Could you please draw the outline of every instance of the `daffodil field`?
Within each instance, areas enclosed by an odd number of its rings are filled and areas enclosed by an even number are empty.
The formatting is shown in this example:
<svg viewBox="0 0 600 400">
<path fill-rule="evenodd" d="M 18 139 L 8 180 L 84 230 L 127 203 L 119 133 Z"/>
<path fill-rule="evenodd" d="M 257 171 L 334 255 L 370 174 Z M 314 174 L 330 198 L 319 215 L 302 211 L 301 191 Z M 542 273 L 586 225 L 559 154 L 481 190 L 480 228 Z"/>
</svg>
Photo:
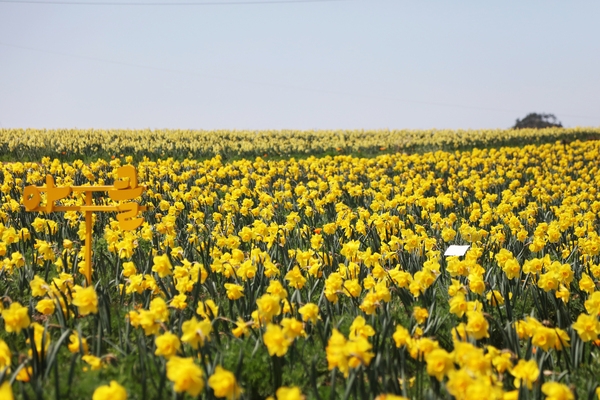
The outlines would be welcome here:
<svg viewBox="0 0 600 400">
<path fill-rule="evenodd" d="M 311 155 L 336 154 L 375 155 L 383 152 L 448 150 L 533 144 L 553 143 L 559 140 L 570 142 L 576 140 L 600 139 L 600 128 L 548 128 L 542 129 L 498 130 L 380 130 L 366 131 L 362 130 L 348 131 L 237 131 L 143 130 L 79 130 L 75 129 L 53 130 L 18 129 L 0 129 L 0 159 L 4 161 L 24 160 L 38 162 L 44 157 L 57 158 L 63 160 L 110 158 L 114 156 L 133 156 L 137 160 L 147 158 L 204 159 L 219 155 L 225 160 L 239 158 L 304 156 Z"/>
<path fill-rule="evenodd" d="M 600 190 L 600 128 L 511 131 L 201 132 L 171 131 L 71 131 L 0 130 L 0 296 L 0 399 L 286 399 L 398 399 L 402 398 L 511 399 L 596 399 L 600 397 Z M 26 212 L 22 202 L 26 185 L 43 186 L 50 174 L 58 186 L 113 184 L 118 167 L 132 164 L 146 190 L 138 199 L 145 222 L 136 230 L 122 231 L 114 213 L 94 213 L 91 285 L 84 276 L 86 225 L 80 212 Z M 470 245 L 463 257 L 443 256 L 449 245 Z M 85 195 L 76 194 L 57 203 L 63 206 L 85 204 Z M 115 201 L 99 191 L 92 197 L 95 205 L 111 205 Z"/>
</svg>

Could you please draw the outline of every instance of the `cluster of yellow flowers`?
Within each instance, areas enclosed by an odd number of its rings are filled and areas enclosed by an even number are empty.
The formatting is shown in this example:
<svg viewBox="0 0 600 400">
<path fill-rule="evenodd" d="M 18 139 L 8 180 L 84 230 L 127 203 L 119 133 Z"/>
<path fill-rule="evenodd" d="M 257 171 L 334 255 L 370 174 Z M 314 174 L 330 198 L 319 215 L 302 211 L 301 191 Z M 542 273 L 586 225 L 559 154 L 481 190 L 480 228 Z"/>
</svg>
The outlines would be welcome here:
<svg viewBox="0 0 600 400">
<path fill-rule="evenodd" d="M 281 156 L 299 154 L 320 154 L 330 152 L 375 154 L 389 151 L 450 149 L 510 145 L 537 144 L 563 140 L 569 141 L 591 139 L 600 137 L 600 131 L 596 128 L 579 128 L 560 128 L 505 130 L 320 130 L 313 131 L 275 130 L 258 131 L 228 130 L 203 131 L 181 130 L 104 130 L 96 129 L 82 130 L 72 129 L 50 130 L 24 129 L 0 129 L 0 155 L 37 160 L 44 156 L 75 157 L 86 158 L 124 154 L 138 156 L 183 158 L 190 157 L 211 157 L 215 155 L 230 157 Z"/>
<path fill-rule="evenodd" d="M 369 159 L 344 155 L 272 161 L 259 157 L 226 163 L 219 155 L 204 161 L 188 159 L 137 160 L 130 156 L 88 163 L 42 159 L 40 163 L 14 162 L 1 165 L 0 250 L 1 335 L 0 344 L 0 393 L 11 391 L 9 376 L 27 391 L 55 384 L 48 376 L 62 351 L 73 358 L 72 365 L 104 378 L 106 384 L 95 388 L 94 399 L 124 399 L 130 390 L 155 391 L 158 398 L 167 389 L 194 397 L 205 395 L 230 399 L 259 396 L 282 400 L 321 396 L 328 393 L 385 399 L 431 395 L 468 399 L 483 395 L 491 399 L 541 398 L 566 399 L 600 394 L 594 378 L 600 353 L 600 244 L 599 141 L 565 143 L 417 154 L 384 154 Z M 118 168 L 126 163 L 136 165 L 140 184 L 148 188 L 138 201 L 147 207 L 144 224 L 134 231 L 122 231 L 114 214 L 95 214 L 93 251 L 94 285 L 86 285 L 83 275 L 85 222 L 79 214 L 29 214 L 22 209 L 24 185 L 41 185 L 50 173 L 58 185 L 101 185 L 113 183 Z M 125 360 L 133 364 L 134 384 L 109 374 Z M 451 244 L 471 245 L 464 257 L 444 257 L 444 250 Z M 61 201 L 65 205 L 83 205 L 86 196 L 76 194 Z M 92 201 L 100 206 L 114 204 L 112 199 L 97 194 Z M 266 375 L 257 380 L 255 368 Z"/>
</svg>

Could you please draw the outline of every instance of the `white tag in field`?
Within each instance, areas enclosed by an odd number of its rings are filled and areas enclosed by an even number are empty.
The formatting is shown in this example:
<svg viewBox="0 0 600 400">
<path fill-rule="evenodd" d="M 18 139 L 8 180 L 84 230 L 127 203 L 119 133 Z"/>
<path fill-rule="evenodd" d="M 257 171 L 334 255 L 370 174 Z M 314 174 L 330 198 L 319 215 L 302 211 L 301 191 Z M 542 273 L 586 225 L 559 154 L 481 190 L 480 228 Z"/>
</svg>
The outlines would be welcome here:
<svg viewBox="0 0 600 400">
<path fill-rule="evenodd" d="M 444 254 L 444 256 L 464 256 L 467 250 L 469 249 L 470 245 L 450 245 Z"/>
</svg>

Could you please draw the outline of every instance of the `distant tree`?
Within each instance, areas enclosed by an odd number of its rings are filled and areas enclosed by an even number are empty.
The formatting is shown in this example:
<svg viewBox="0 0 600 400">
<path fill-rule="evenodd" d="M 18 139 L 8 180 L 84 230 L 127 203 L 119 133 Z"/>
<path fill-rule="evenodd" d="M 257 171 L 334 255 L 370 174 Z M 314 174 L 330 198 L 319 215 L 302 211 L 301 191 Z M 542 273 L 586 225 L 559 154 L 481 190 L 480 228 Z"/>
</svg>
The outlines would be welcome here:
<svg viewBox="0 0 600 400">
<path fill-rule="evenodd" d="M 530 113 L 522 119 L 517 119 L 513 129 L 517 129 L 530 128 L 538 129 L 552 127 L 562 127 L 562 123 L 558 121 L 555 115 L 551 114 L 546 114 Z"/>
</svg>

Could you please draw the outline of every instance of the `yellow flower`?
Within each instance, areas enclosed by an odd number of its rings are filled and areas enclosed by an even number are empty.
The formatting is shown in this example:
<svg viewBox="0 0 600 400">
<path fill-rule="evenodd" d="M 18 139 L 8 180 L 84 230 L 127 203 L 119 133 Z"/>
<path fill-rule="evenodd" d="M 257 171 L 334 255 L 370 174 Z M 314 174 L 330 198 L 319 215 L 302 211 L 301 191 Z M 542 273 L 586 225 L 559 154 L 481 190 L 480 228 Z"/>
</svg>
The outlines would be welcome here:
<svg viewBox="0 0 600 400">
<path fill-rule="evenodd" d="M 12 388 L 8 380 L 5 380 L 0 386 L 0 398 L 4 400 L 14 400 L 12 389 Z"/>
<path fill-rule="evenodd" d="M 429 316 L 428 310 L 426 308 L 418 307 L 420 306 L 415 306 L 413 310 L 413 317 L 414 317 L 418 324 L 422 324 L 426 321 Z"/>
<path fill-rule="evenodd" d="M 547 396 L 545 400 L 572 400 L 575 398 L 573 394 L 569 388 L 565 385 L 557 382 L 545 382 L 541 388 L 542 392 Z"/>
<path fill-rule="evenodd" d="M 27 307 L 22 306 L 19 302 L 13 302 L 8 309 L 2 310 L 2 316 L 4 319 L 5 324 L 5 328 L 8 333 L 13 332 L 20 333 L 22 329 L 28 328 L 30 324 L 30 320 Z"/>
<path fill-rule="evenodd" d="M 409 344 L 411 340 L 410 332 L 407 329 L 400 325 L 397 325 L 393 337 L 396 347 L 400 347 L 405 346 Z"/>
<path fill-rule="evenodd" d="M 71 353 L 75 354 L 80 352 L 84 355 L 88 353 L 89 349 L 86 338 L 80 338 L 78 333 L 79 332 L 75 331 L 69 336 L 70 342 L 67 347 Z"/>
<path fill-rule="evenodd" d="M 500 306 L 504 304 L 505 301 L 504 298 L 499 291 L 495 290 L 492 290 L 486 294 L 486 298 L 492 307 Z"/>
<path fill-rule="evenodd" d="M 270 356 L 276 355 L 280 357 L 284 356 L 287 352 L 289 345 L 290 347 L 291 342 L 290 338 L 286 337 L 281 327 L 277 325 L 269 323 L 263 336 L 263 340 L 267 348 L 268 352 Z"/>
<path fill-rule="evenodd" d="M 426 356 L 425 360 L 427 364 L 427 371 L 430 376 L 435 376 L 440 382 L 449 371 L 454 368 L 454 359 L 453 355 L 449 353 L 442 349 L 434 349 Z"/>
<path fill-rule="evenodd" d="M 39 300 L 35 308 L 36 310 L 42 314 L 47 315 L 51 315 L 54 313 L 55 309 L 55 304 L 54 300 L 45 298 L 47 299 L 45 299 Z"/>
<path fill-rule="evenodd" d="M 98 311 L 98 298 L 93 286 L 89 286 L 85 288 L 79 286 L 75 286 L 74 291 L 72 304 L 78 307 L 78 311 L 81 316 L 85 316 L 91 313 L 96 314 Z"/>
<path fill-rule="evenodd" d="M 4 371 L 5 369 L 10 367 L 11 365 L 11 359 L 12 355 L 10 350 L 7 344 L 1 339 L 0 340 L 0 372 Z"/>
<path fill-rule="evenodd" d="M 281 300 L 286 299 L 288 295 L 287 291 L 283 286 L 280 281 L 276 280 L 271 280 L 267 289 L 266 288 L 266 292 L 270 294 L 275 295 L 281 299 Z"/>
<path fill-rule="evenodd" d="M 560 351 L 567 347 L 570 347 L 570 338 L 569 334 L 565 331 L 559 328 L 554 328 L 555 333 L 556 337 L 554 345 L 554 348 L 559 351 Z"/>
<path fill-rule="evenodd" d="M 302 274 L 298 266 L 296 266 L 288 272 L 285 277 L 285 278 L 289 283 L 291 287 L 298 289 L 302 289 L 305 283 L 306 283 L 306 279 Z"/>
<path fill-rule="evenodd" d="M 334 272 L 329 275 L 325 281 L 324 293 L 328 301 L 335 303 L 338 301 L 338 295 L 342 288 L 343 284 L 343 280 L 339 272 Z"/>
<path fill-rule="evenodd" d="M 491 364 L 489 358 L 484 355 L 483 349 L 476 347 L 472 344 L 467 342 L 455 341 L 454 344 L 454 352 L 453 352 L 456 363 L 462 368 L 484 375 L 491 373 Z"/>
<path fill-rule="evenodd" d="M 254 265 L 250 259 L 245 261 L 241 264 L 237 270 L 237 276 L 243 280 L 252 279 L 256 275 L 257 267 L 255 264 Z"/>
<path fill-rule="evenodd" d="M 11 265 L 18 267 L 21 267 L 25 265 L 25 259 L 23 255 L 19 252 L 13 252 L 11 255 L 11 260 L 9 261 Z"/>
<path fill-rule="evenodd" d="M 145 335 L 149 336 L 150 335 L 157 334 L 160 328 L 160 321 L 157 313 L 150 310 L 141 310 L 137 317 L 131 312 L 129 313 L 130 321 L 132 322 L 132 326 L 135 323 L 139 324 L 144 330 Z"/>
<path fill-rule="evenodd" d="M 178 393 L 185 392 L 194 397 L 198 396 L 204 387 L 203 373 L 201 368 L 194 363 L 193 358 L 182 358 L 174 356 L 169 359 L 166 366 L 167 372 L 167 378 L 174 383 L 174 390 Z"/>
<path fill-rule="evenodd" d="M 102 368 L 102 361 L 100 358 L 93 355 L 84 355 L 81 359 L 87 363 L 87 364 L 91 366 L 92 370 L 98 370 Z"/>
<path fill-rule="evenodd" d="M 344 243 L 342 248 L 340 252 L 341 255 L 345 256 L 348 260 L 353 261 L 353 259 L 357 256 L 360 246 L 360 241 L 356 240 L 352 241 L 349 241 Z"/>
<path fill-rule="evenodd" d="M 457 399 L 469 399 L 466 395 L 467 390 L 471 385 L 475 383 L 475 379 L 471 375 L 466 369 L 461 369 L 459 370 L 450 370 L 448 373 L 448 381 L 446 387 L 449 393 Z"/>
<path fill-rule="evenodd" d="M 311 241 L 311 248 L 315 250 L 319 250 L 322 246 L 323 242 L 323 238 L 322 235 L 318 234 L 314 234 L 311 238 L 310 243 Z"/>
<path fill-rule="evenodd" d="M 216 304 L 212 299 L 208 299 L 204 302 L 198 301 L 198 306 L 195 312 L 204 319 L 209 319 L 211 320 L 217 317 L 219 313 L 219 308 Z"/>
<path fill-rule="evenodd" d="M 33 374 L 33 367 L 29 366 L 31 367 L 25 367 L 21 369 L 18 373 L 15 379 L 21 382 L 28 382 L 30 381 Z"/>
<path fill-rule="evenodd" d="M 301 315 L 304 322 L 306 322 L 310 321 L 314 324 L 316 324 L 317 320 L 320 319 L 319 314 L 319 308 L 316 304 L 312 303 L 308 303 L 298 309 L 298 311 Z"/>
<path fill-rule="evenodd" d="M 244 319 L 240 317 L 239 316 L 236 322 L 236 328 L 233 328 L 232 331 L 233 335 L 238 338 L 247 335 L 249 332 L 249 326 L 248 328 L 249 323 L 244 321 Z"/>
<path fill-rule="evenodd" d="M 544 326 L 539 326 L 535 331 L 532 338 L 532 343 L 534 346 L 541 347 L 544 351 L 548 351 L 549 348 L 553 348 L 557 339 L 557 335 L 554 329 L 548 328 Z"/>
<path fill-rule="evenodd" d="M 279 297 L 271 294 L 263 294 L 256 302 L 258 307 L 258 311 L 259 319 L 263 322 L 270 322 L 274 316 L 281 314 L 281 306 Z"/>
<path fill-rule="evenodd" d="M 366 324 L 366 320 L 361 316 L 357 316 L 352 323 L 349 330 L 349 339 L 352 340 L 358 337 L 362 337 L 366 338 L 375 335 L 375 331 L 370 325 Z"/>
<path fill-rule="evenodd" d="M 538 379 L 540 371 L 535 360 L 534 359 L 527 361 L 520 359 L 515 367 L 509 372 L 515 377 L 514 382 L 515 387 L 519 388 L 522 382 L 524 382 L 530 391 L 534 382 Z"/>
<path fill-rule="evenodd" d="M 54 261 L 56 257 L 54 251 L 51 246 L 51 244 L 47 242 L 42 240 L 36 239 L 36 243 L 35 243 L 34 247 L 42 257 L 38 258 L 38 262 L 43 260 L 48 261 Z"/>
<path fill-rule="evenodd" d="M 467 323 L 466 330 L 468 334 L 477 340 L 489 337 L 489 331 L 488 333 L 489 324 L 486 319 L 482 312 L 478 311 L 468 311 L 467 314 Z"/>
<path fill-rule="evenodd" d="M 558 289 L 555 293 L 555 297 L 558 299 L 561 299 L 565 304 L 569 302 L 570 296 L 570 292 L 568 288 L 564 285 L 562 283 L 559 287 L 559 291 Z"/>
<path fill-rule="evenodd" d="M 549 242 L 554 243 L 558 242 L 558 241 L 560 238 L 560 234 L 561 234 L 557 227 L 558 226 L 550 226 L 547 232 L 548 240 Z"/>
<path fill-rule="evenodd" d="M 155 355 L 161 355 L 168 359 L 175 355 L 179 349 L 181 345 L 179 338 L 174 334 L 170 332 L 165 332 L 162 336 L 157 336 L 155 340 L 156 348 Z"/>
<path fill-rule="evenodd" d="M 336 223 L 334 222 L 330 223 L 328 223 L 323 225 L 323 232 L 329 235 L 333 235 L 335 232 L 337 228 Z"/>
<path fill-rule="evenodd" d="M 451 298 L 460 294 L 465 294 L 466 291 L 462 283 L 457 279 L 449 279 L 453 282 L 448 287 L 448 294 Z M 450 266 L 451 262 L 450 260 L 457 258 L 455 257 L 448 257 L 448 265 L 445 269 L 449 271 Z"/>
<path fill-rule="evenodd" d="M 135 265 L 134 262 L 130 262 L 124 262 L 123 265 L 123 276 L 128 277 L 137 274 L 137 270 Z"/>
<path fill-rule="evenodd" d="M 502 398 L 503 393 L 501 389 L 496 386 L 492 384 L 491 380 L 478 379 L 473 382 L 466 390 L 465 395 L 467 399 L 482 399 L 493 398 L 498 399 Z"/>
<path fill-rule="evenodd" d="M 377 400 L 408 400 L 408 398 L 402 396 L 391 394 L 380 394 L 374 399 Z"/>
<path fill-rule="evenodd" d="M 475 293 L 482 295 L 485 289 L 485 282 L 482 275 L 472 273 L 468 275 L 469 285 L 469 289 Z"/>
<path fill-rule="evenodd" d="M 576 322 L 571 325 L 577 332 L 581 339 L 585 342 L 597 339 L 600 332 L 600 323 L 596 316 L 592 316 L 581 313 L 578 317 Z"/>
<path fill-rule="evenodd" d="M 388 287 L 387 288 L 387 283 L 383 280 L 381 280 L 381 281 L 376 284 L 375 284 L 374 288 L 376 297 L 379 301 L 389 302 L 391 299 L 391 294 Z"/>
<path fill-rule="evenodd" d="M 113 380 L 107 385 L 100 386 L 94 391 L 93 395 L 92 400 L 127 400 L 127 393 L 124 387 L 123 388 L 120 384 Z"/>
<path fill-rule="evenodd" d="M 447 228 L 442 229 L 441 236 L 444 241 L 444 242 L 448 242 L 452 241 L 455 237 L 456 235 L 456 231 L 450 227 L 445 227 Z"/>
<path fill-rule="evenodd" d="M 14 227 L 11 227 L 3 231 L 2 235 L 2 241 L 6 243 L 8 245 L 19 242 L 19 236 L 16 231 Z M 34 223 L 41 219 L 37 218 L 36 218 L 34 222 Z"/>
<path fill-rule="evenodd" d="M 593 292 L 588 298 L 585 302 L 584 304 L 587 311 L 590 315 L 600 315 L 600 292 Z"/>
<path fill-rule="evenodd" d="M 515 329 L 520 339 L 531 338 L 538 327 L 542 326 L 542 324 L 534 318 L 528 316 L 525 321 L 521 320 L 515 322 Z"/>
<path fill-rule="evenodd" d="M 210 341 L 210 335 L 212 331 L 212 326 L 210 320 L 205 320 L 199 321 L 194 317 L 191 318 L 193 319 L 183 322 L 182 327 L 182 334 L 181 341 L 190 344 L 192 348 L 197 349 L 203 346 L 206 340 Z"/>
<path fill-rule="evenodd" d="M 584 272 L 582 275 L 581 279 L 579 281 L 579 286 L 580 290 L 582 290 L 590 294 L 595 291 L 596 284 L 588 274 Z"/>
<path fill-rule="evenodd" d="M 363 336 L 358 336 L 353 339 L 347 341 L 344 351 L 348 358 L 348 366 L 352 368 L 356 368 L 361 365 L 369 365 L 371 360 L 375 355 L 370 351 L 372 347 L 367 338 Z"/>
<path fill-rule="evenodd" d="M 348 359 L 346 352 L 346 339 L 338 330 L 334 328 L 326 348 L 326 355 L 328 363 L 328 369 L 332 370 L 337 367 L 347 378 L 349 370 Z"/>
<path fill-rule="evenodd" d="M 128 280 L 126 281 L 127 283 L 126 290 L 126 294 L 131 294 L 135 292 L 139 294 L 140 294 L 144 291 L 143 282 L 144 276 L 141 274 L 135 274 L 131 276 L 130 276 Z"/>
<path fill-rule="evenodd" d="M 374 314 L 377 308 L 380 304 L 378 297 L 378 296 L 375 292 L 371 291 L 370 290 L 364 298 L 360 306 L 359 307 L 365 314 L 370 315 Z"/>
<path fill-rule="evenodd" d="M 181 310 L 186 309 L 187 305 L 187 296 L 184 294 L 179 294 L 172 297 L 170 306 L 176 309 Z"/>
<path fill-rule="evenodd" d="M 449 300 L 450 310 L 449 308 L 450 313 L 454 314 L 461 319 L 462 317 L 468 309 L 468 303 L 463 292 L 457 292 L 457 294 Z"/>
<path fill-rule="evenodd" d="M 508 352 L 504 352 L 492 358 L 492 364 L 496 369 L 499 373 L 503 373 L 508 370 L 512 367 L 511 354 Z"/>
<path fill-rule="evenodd" d="M 281 386 L 283 387 L 278 388 L 276 392 L 276 396 L 277 400 L 304 400 L 305 397 L 302 394 L 300 388 L 296 387 L 285 387 Z"/>
<path fill-rule="evenodd" d="M 230 300 L 236 300 L 244 296 L 243 291 L 244 293 L 244 287 L 236 284 L 229 283 L 225 283 L 224 286 L 226 290 L 227 296 Z"/>
<path fill-rule="evenodd" d="M 417 339 L 409 341 L 409 353 L 412 358 L 420 360 L 427 356 L 432 350 L 439 348 L 439 344 L 438 342 L 427 337 Z"/>
<path fill-rule="evenodd" d="M 506 260 L 502 268 L 506 275 L 508 279 L 512 279 L 519 276 L 520 274 L 520 266 L 518 262 L 515 258 L 508 258 L 510 259 Z"/>
<path fill-rule="evenodd" d="M 306 333 L 304 329 L 304 324 L 300 321 L 294 318 L 283 318 L 281 321 L 281 325 L 283 330 L 283 334 L 290 340 L 293 341 L 296 337 L 301 336 L 306 336 Z"/>
<path fill-rule="evenodd" d="M 157 273 L 161 279 L 167 276 L 172 275 L 172 271 L 173 267 L 172 266 L 169 258 L 167 254 L 164 254 L 159 256 L 155 256 L 153 259 L 154 264 L 152 268 L 152 271 Z"/>
<path fill-rule="evenodd" d="M 344 289 L 344 294 L 345 294 L 351 297 L 355 298 L 359 297 L 362 290 L 361 284 L 359 283 L 358 279 L 352 279 L 344 281 L 343 287 Z"/>
<path fill-rule="evenodd" d="M 30 285 L 32 292 L 31 291 L 32 296 L 37 297 L 44 297 L 50 288 L 50 287 L 44 280 L 37 275 L 35 275 L 33 279 L 30 281 Z"/>
<path fill-rule="evenodd" d="M 214 372 L 208 380 L 208 385 L 213 389 L 215 397 L 226 398 L 230 400 L 238 399 L 241 394 L 241 390 L 236 381 L 234 374 L 218 365 L 216 367 Z"/>
<path fill-rule="evenodd" d="M 160 297 L 155 297 L 150 303 L 149 310 L 155 319 L 160 322 L 164 322 L 168 321 L 169 317 L 169 311 L 166 303 L 164 299 Z"/>
<path fill-rule="evenodd" d="M 547 292 L 554 289 L 554 290 L 558 289 L 559 285 L 559 274 L 553 271 L 551 271 L 541 275 L 538 281 L 538 286 L 542 289 Z"/>
</svg>

